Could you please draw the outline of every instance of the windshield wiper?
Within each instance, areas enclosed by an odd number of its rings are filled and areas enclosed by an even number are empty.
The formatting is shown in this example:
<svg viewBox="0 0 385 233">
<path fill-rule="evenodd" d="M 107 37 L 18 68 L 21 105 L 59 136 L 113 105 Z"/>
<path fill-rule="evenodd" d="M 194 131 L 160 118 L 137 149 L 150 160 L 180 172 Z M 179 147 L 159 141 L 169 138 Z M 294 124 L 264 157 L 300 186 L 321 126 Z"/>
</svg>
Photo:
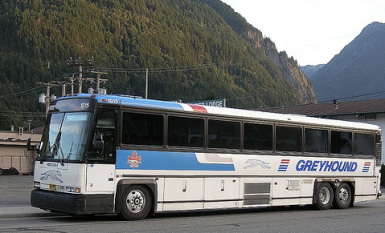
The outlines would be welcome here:
<svg viewBox="0 0 385 233">
<path fill-rule="evenodd" d="M 61 132 L 62 134 L 61 130 L 56 137 L 55 142 L 52 147 L 52 156 L 55 157 L 58 153 L 60 149 L 60 156 L 61 158 L 59 160 L 61 165 L 63 166 L 64 164 L 64 155 L 60 144 L 61 136 Z"/>
</svg>

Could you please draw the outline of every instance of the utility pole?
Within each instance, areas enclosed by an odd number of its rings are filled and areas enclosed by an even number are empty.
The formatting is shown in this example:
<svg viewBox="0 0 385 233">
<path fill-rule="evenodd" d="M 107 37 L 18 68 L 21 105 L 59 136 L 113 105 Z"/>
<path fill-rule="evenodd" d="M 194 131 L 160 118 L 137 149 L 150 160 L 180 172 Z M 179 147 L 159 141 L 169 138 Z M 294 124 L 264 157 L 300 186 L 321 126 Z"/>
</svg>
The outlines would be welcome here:
<svg viewBox="0 0 385 233">
<path fill-rule="evenodd" d="M 146 75 L 145 90 L 145 99 L 148 99 L 148 68 L 146 68 Z"/>
<path fill-rule="evenodd" d="M 62 96 L 66 96 L 66 85 L 69 84 L 64 81 L 54 81 L 50 83 L 58 84 L 57 85 L 62 87 Z"/>
<path fill-rule="evenodd" d="M 70 82 L 69 84 L 71 87 L 71 95 L 75 94 L 74 93 L 74 85 L 75 77 L 73 76 L 71 77 L 65 77 L 66 80 L 67 78 Z"/>
<path fill-rule="evenodd" d="M 46 117 L 47 115 L 49 110 L 49 106 L 51 101 L 50 91 L 51 87 L 55 86 L 59 86 L 58 84 L 52 83 L 47 83 L 37 82 L 38 85 L 44 85 L 46 88 L 45 98 L 44 102 L 46 106 Z"/>
<path fill-rule="evenodd" d="M 101 75 L 105 75 L 109 73 L 97 71 L 91 71 L 91 73 L 93 73 L 97 75 L 96 80 L 96 89 L 98 94 L 102 94 L 100 88 L 100 83 L 109 81 L 106 79 L 101 79 Z"/>
<path fill-rule="evenodd" d="M 82 89 L 83 75 L 83 66 L 91 66 L 93 61 L 93 58 L 89 59 L 86 61 L 82 61 L 82 59 L 81 57 L 77 58 L 79 59 L 73 60 L 71 56 L 69 60 L 67 60 L 67 64 L 70 66 L 78 66 L 79 71 L 78 84 L 78 93 L 82 93 Z"/>
</svg>

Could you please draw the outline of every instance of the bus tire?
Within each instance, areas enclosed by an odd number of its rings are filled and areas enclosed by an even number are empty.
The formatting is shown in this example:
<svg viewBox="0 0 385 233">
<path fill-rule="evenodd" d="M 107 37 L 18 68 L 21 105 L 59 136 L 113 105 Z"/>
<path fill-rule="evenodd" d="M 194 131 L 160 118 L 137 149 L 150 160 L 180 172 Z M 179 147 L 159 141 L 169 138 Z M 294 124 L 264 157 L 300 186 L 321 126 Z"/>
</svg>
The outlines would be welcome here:
<svg viewBox="0 0 385 233">
<path fill-rule="evenodd" d="M 335 206 L 340 209 L 344 209 L 349 207 L 351 205 L 352 197 L 352 192 L 350 187 L 348 183 L 341 183 L 336 189 L 335 193 L 334 202 Z"/>
<path fill-rule="evenodd" d="M 330 208 L 333 203 L 334 195 L 333 189 L 329 183 L 319 183 L 318 188 L 316 191 L 316 196 L 315 194 L 316 199 L 316 203 L 315 204 L 318 209 L 322 210 L 326 210 Z"/>
<path fill-rule="evenodd" d="M 121 215 L 127 220 L 138 220 L 146 218 L 150 212 L 152 207 L 152 200 L 150 191 L 146 187 L 139 185 L 133 185 L 127 187 L 123 193 L 121 201 Z"/>
</svg>

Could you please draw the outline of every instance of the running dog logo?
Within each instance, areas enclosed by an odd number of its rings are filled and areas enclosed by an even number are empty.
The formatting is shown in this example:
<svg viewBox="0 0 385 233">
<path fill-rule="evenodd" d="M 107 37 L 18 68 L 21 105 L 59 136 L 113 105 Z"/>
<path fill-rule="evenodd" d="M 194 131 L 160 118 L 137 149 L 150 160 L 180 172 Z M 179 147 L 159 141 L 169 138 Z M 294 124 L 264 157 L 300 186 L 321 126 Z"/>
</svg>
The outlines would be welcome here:
<svg viewBox="0 0 385 233">
<path fill-rule="evenodd" d="M 249 164 L 243 168 L 246 169 L 255 167 L 260 166 L 264 169 L 269 169 L 271 168 L 270 164 L 261 160 L 253 159 L 249 159 L 244 163 Z"/>
<path fill-rule="evenodd" d="M 39 179 L 42 181 L 43 181 L 47 180 L 50 176 L 50 178 L 56 181 L 60 181 L 58 182 L 63 183 L 63 181 L 58 177 L 60 177 L 63 175 L 59 172 L 61 171 L 52 170 L 50 170 L 46 172 L 41 174 L 43 176 Z"/>
</svg>

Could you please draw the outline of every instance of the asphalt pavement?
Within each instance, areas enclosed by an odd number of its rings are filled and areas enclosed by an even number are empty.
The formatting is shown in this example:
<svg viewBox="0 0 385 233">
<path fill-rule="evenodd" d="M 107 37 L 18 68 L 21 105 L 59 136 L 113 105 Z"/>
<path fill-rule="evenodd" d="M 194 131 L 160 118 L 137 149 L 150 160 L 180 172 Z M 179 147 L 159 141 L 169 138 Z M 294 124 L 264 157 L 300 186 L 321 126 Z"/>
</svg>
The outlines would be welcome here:
<svg viewBox="0 0 385 233">
<path fill-rule="evenodd" d="M 53 213 L 42 210 L 31 206 L 30 203 L 30 194 L 33 189 L 33 175 L 12 175 L 6 176 L 2 175 L 4 176 L 0 176 L 0 218 L 8 217 L 29 216 L 36 216 L 36 214 L 45 215 L 43 214 L 48 214 L 52 215 Z M 385 187 L 381 188 L 383 195 L 385 195 Z M 384 196 L 381 198 L 385 198 Z"/>
<path fill-rule="evenodd" d="M 36 208 L 32 207 L 30 204 L 30 194 L 33 188 L 33 175 L 2 175 L 0 178 L 0 218 L 11 217 L 16 217 L 20 216 L 33 215 L 47 213 L 46 211 Z"/>
</svg>

